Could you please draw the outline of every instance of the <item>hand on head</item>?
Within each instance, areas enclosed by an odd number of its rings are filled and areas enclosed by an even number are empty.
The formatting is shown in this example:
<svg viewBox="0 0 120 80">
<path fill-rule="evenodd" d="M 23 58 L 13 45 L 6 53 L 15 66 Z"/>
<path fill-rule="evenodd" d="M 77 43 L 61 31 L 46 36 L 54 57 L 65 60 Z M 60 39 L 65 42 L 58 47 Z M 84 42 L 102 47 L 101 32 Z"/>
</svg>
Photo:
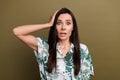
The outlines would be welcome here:
<svg viewBox="0 0 120 80">
<path fill-rule="evenodd" d="M 51 17 L 49 22 L 51 25 L 52 26 L 54 22 L 55 17 L 57 13 L 59 10 L 58 10 L 54 12 Z"/>
</svg>

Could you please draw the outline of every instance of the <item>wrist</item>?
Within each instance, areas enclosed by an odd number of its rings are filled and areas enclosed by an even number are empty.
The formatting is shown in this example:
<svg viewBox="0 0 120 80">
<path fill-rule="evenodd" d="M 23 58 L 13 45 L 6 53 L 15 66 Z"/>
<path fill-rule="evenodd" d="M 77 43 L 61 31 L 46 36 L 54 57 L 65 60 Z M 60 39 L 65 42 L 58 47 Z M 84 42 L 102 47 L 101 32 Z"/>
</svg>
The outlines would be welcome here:
<svg viewBox="0 0 120 80">
<path fill-rule="evenodd" d="M 47 27 L 52 27 L 53 24 L 50 22 L 46 24 L 49 26 Z"/>
</svg>

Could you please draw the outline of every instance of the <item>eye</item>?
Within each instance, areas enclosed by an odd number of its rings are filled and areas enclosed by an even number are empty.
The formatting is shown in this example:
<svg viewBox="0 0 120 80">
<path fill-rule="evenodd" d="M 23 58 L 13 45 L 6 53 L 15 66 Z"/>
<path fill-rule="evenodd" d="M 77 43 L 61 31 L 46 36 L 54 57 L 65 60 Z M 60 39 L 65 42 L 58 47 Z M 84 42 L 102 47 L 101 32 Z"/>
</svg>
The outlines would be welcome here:
<svg viewBox="0 0 120 80">
<path fill-rule="evenodd" d="M 70 25 L 72 23 L 70 22 L 66 22 L 67 25 Z"/>
<path fill-rule="evenodd" d="M 60 25 L 61 23 L 59 20 L 56 24 L 56 25 Z"/>
</svg>

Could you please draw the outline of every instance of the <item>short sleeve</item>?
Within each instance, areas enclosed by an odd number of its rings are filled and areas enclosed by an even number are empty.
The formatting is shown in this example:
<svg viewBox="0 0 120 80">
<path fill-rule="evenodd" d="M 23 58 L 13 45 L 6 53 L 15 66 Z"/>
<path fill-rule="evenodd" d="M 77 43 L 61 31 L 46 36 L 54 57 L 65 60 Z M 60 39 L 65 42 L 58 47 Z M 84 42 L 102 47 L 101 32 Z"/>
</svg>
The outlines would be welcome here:
<svg viewBox="0 0 120 80">
<path fill-rule="evenodd" d="M 88 49 L 86 45 L 82 45 L 83 53 L 84 56 L 82 62 L 81 66 L 82 72 L 82 76 L 83 80 L 90 80 L 90 76 L 93 75 L 94 75 L 93 65 L 91 57 Z"/>
<path fill-rule="evenodd" d="M 42 38 L 37 37 L 36 40 L 37 38 L 38 46 L 38 51 L 35 51 L 34 49 L 34 53 L 37 59 L 37 60 L 42 59 L 44 59 L 47 55 L 48 57 L 48 45 L 47 41 L 42 39 Z"/>
</svg>

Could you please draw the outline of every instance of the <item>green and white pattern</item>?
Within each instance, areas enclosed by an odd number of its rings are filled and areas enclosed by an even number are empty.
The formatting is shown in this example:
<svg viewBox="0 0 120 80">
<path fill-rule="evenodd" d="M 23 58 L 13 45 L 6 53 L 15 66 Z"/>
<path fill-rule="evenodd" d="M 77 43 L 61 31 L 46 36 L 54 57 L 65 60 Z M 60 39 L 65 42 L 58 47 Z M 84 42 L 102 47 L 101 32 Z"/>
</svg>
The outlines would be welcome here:
<svg viewBox="0 0 120 80">
<path fill-rule="evenodd" d="M 58 42 L 56 47 L 57 51 L 57 67 L 56 72 L 54 69 L 52 73 L 48 73 L 46 70 L 47 65 L 46 67 L 46 65 L 48 58 L 49 55 L 48 50 L 49 47 L 47 41 L 40 38 L 37 38 L 38 42 L 38 51 L 34 51 L 35 55 L 36 56 L 39 67 L 41 80 L 90 80 L 90 76 L 93 75 L 94 75 L 93 67 L 91 57 L 88 50 L 87 46 L 83 44 L 80 44 L 81 54 L 81 68 L 79 73 L 77 77 L 74 77 L 73 59 L 73 57 L 72 59 L 74 45 L 72 43 L 70 49 L 64 58 L 61 51 Z"/>
</svg>

